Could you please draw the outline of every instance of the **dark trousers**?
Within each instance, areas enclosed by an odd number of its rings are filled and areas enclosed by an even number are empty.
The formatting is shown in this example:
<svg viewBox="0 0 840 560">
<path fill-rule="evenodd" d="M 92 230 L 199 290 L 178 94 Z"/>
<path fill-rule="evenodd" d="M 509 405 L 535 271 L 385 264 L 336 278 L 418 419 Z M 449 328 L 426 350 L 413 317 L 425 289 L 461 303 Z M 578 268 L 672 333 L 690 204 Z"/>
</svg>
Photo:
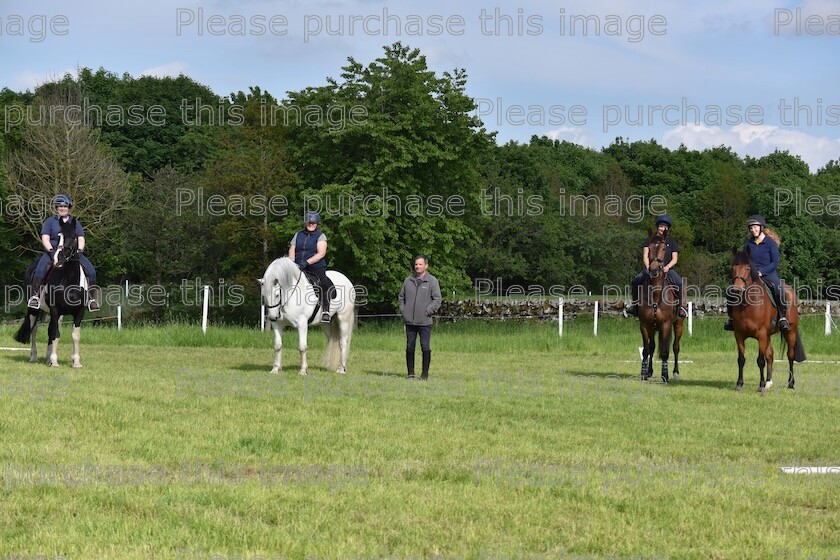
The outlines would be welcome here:
<svg viewBox="0 0 840 560">
<path fill-rule="evenodd" d="M 41 256 L 36 267 L 33 280 L 38 280 L 43 281 L 51 264 L 50 255 L 45 252 Z M 79 254 L 79 262 L 84 269 L 90 284 L 94 284 L 96 281 L 96 271 L 89 259 L 83 254 Z"/>
<path fill-rule="evenodd" d="M 405 325 L 407 339 L 406 352 L 413 354 L 415 351 L 417 335 L 420 335 L 421 350 L 425 352 L 430 352 L 430 345 L 431 325 L 424 326 L 410 325 Z"/>
<path fill-rule="evenodd" d="M 330 301 L 335 295 L 335 289 L 333 284 L 326 274 L 327 270 L 326 267 L 320 268 L 316 268 L 310 267 L 308 270 L 312 272 L 318 278 L 318 282 L 321 290 L 321 300 L 322 312 L 328 312 L 330 307 Z"/>
<path fill-rule="evenodd" d="M 668 293 L 666 303 L 670 304 L 677 303 L 683 306 L 682 279 L 674 269 L 670 269 L 667 274 L 669 282 L 674 286 Z M 640 289 L 646 275 L 647 271 L 642 271 L 631 280 L 631 288 L 633 301 L 638 302 L 640 297 Z"/>
</svg>

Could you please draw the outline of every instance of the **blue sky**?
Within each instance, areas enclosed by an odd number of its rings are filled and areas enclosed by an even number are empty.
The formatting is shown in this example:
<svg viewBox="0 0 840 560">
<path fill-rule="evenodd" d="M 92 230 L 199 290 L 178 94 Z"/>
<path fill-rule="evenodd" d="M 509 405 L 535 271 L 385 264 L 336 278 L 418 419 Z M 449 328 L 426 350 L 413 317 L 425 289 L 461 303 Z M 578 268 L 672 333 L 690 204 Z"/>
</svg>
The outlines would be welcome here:
<svg viewBox="0 0 840 560">
<path fill-rule="evenodd" d="M 815 171 L 831 159 L 840 159 L 840 0 L 806 0 L 799 2 L 757 0 L 689 2 L 627 1 L 488 3 L 473 1 L 460 2 L 302 1 L 167 1 L 121 2 L 4 0 L 0 6 L 0 85 L 21 91 L 79 67 L 104 68 L 117 73 L 168 75 L 185 73 L 223 96 L 256 84 L 281 98 L 287 91 L 325 84 L 326 76 L 338 77 L 348 55 L 365 64 L 382 54 L 382 46 L 398 41 L 421 49 L 436 72 L 465 67 L 468 74 L 468 93 L 480 102 L 487 129 L 498 131 L 497 141 L 526 141 L 533 135 L 548 135 L 600 149 L 618 136 L 644 140 L 653 138 L 670 147 L 701 148 L 726 144 L 742 155 L 760 156 L 779 148 L 800 155 Z M 215 15 L 221 30 L 233 23 L 235 14 L 246 19 L 245 36 L 210 34 L 210 17 Z M 781 121 L 780 101 L 792 106 L 796 98 L 803 109 Z M 380 21 L 387 11 L 393 24 L 385 35 Z M 579 105 L 577 123 L 568 122 L 568 109 Z M 430 23 L 447 24 L 451 27 L 433 35 Z M 255 16 L 265 27 L 263 34 L 249 24 Z M 16 17 L 24 21 L 23 37 L 12 24 Z M 682 116 L 683 103 L 698 108 Z M 419 18 L 424 29 L 405 27 Z M 267 27 L 273 16 L 278 24 L 273 33 Z M 745 122 L 748 107 L 753 105 L 751 123 Z M 397 33 L 392 18 L 398 18 L 403 28 Z M 42 31 L 40 15 L 47 20 L 47 32 Z M 696 125 L 696 113 L 707 122 Z M 357 18 L 351 35 L 350 17 Z M 205 23 L 200 36 L 198 21 Z"/>
</svg>

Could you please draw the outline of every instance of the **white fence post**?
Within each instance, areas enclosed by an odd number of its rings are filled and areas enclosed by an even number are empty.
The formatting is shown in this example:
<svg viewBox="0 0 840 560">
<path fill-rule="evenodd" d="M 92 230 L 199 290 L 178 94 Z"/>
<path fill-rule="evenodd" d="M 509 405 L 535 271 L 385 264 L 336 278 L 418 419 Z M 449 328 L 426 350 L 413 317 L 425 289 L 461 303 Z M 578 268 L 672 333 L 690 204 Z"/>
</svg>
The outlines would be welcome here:
<svg viewBox="0 0 840 560">
<path fill-rule="evenodd" d="M 117 322 L 118 330 L 121 330 L 122 319 L 121 314 L 121 305 L 117 305 Z"/>
<path fill-rule="evenodd" d="M 260 325 L 261 331 L 265 331 L 265 308 L 264 304 L 260 304 Z"/>
<path fill-rule="evenodd" d="M 204 288 L 203 314 L 202 321 L 202 330 L 204 334 L 206 334 L 207 328 L 208 319 L 209 289 L 209 285 L 205 285 Z"/>
<path fill-rule="evenodd" d="M 688 302 L 688 307 L 687 311 L 688 315 L 688 330 L 689 336 L 693 336 L 693 302 Z"/>
<path fill-rule="evenodd" d="M 564 306 L 564 302 L 563 298 L 560 298 L 558 304 L 558 334 L 561 339 L 563 335 Z"/>
<path fill-rule="evenodd" d="M 825 323 L 825 335 L 827 336 L 831 335 L 832 330 L 830 310 L 830 302 L 826 302 Z"/>
<path fill-rule="evenodd" d="M 599 305 L 599 301 L 595 299 L 594 314 L 594 336 L 597 336 L 598 332 L 598 321 Z"/>
</svg>

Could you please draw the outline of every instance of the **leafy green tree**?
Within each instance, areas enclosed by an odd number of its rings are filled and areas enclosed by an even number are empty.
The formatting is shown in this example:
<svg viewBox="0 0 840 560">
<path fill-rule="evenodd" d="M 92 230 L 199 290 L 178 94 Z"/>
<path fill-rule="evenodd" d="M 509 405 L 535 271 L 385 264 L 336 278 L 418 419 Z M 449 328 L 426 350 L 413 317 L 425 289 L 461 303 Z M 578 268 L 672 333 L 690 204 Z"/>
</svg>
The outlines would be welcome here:
<svg viewBox="0 0 840 560">
<path fill-rule="evenodd" d="M 394 302 L 415 254 L 426 253 L 444 291 L 467 289 L 470 285 L 463 266 L 476 239 L 466 217 L 476 212 L 481 185 L 479 167 L 482 155 L 490 148 L 490 139 L 473 113 L 476 105 L 465 92 L 467 74 L 462 69 L 438 76 L 428 68 L 424 55 L 399 43 L 385 48 L 385 54 L 366 67 L 351 58 L 343 69 L 341 82 L 328 78 L 327 85 L 290 93 L 287 108 L 311 112 L 317 108 L 325 115 L 345 114 L 339 123 L 323 119 L 312 125 L 292 123 L 289 129 L 291 169 L 298 175 L 304 195 L 319 199 L 325 228 L 330 238 L 330 263 L 369 288 L 371 302 Z M 371 196 L 367 206 L 348 208 L 349 198 Z M 450 208 L 432 209 L 433 195 Z"/>
</svg>

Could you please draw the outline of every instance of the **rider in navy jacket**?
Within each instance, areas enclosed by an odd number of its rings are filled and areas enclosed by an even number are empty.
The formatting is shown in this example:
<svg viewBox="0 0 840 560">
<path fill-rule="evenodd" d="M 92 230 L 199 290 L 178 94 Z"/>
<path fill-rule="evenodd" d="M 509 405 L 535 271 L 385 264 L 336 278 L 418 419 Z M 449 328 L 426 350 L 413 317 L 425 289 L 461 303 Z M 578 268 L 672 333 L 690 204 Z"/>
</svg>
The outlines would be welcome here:
<svg viewBox="0 0 840 560">
<path fill-rule="evenodd" d="M 330 322 L 330 301 L 334 295 L 335 289 L 333 284 L 326 274 L 327 270 L 325 257 L 327 249 L 327 239 L 321 230 L 319 226 L 321 220 L 318 212 L 307 212 L 304 229 L 296 233 L 290 243 L 289 256 L 299 267 L 302 271 L 307 269 L 317 276 L 321 290 L 321 305 L 322 309 L 321 322 Z"/>
<path fill-rule="evenodd" d="M 73 218 L 69 213 L 73 203 L 69 195 L 61 194 L 56 196 L 53 202 L 57 214 L 46 219 L 41 231 L 41 240 L 44 252 L 39 260 L 35 270 L 32 286 L 32 295 L 28 303 L 29 308 L 36 309 L 40 308 L 40 290 L 52 261 L 51 257 L 57 248 L 62 227 L 62 223 L 66 223 Z M 84 268 L 90 285 L 88 292 L 89 300 L 89 310 L 98 312 L 99 306 L 96 297 L 98 291 L 94 285 L 96 281 L 96 271 L 89 259 L 82 253 L 85 246 L 85 240 L 83 228 L 79 220 L 75 219 L 75 231 L 77 238 L 80 265 Z"/>
</svg>

